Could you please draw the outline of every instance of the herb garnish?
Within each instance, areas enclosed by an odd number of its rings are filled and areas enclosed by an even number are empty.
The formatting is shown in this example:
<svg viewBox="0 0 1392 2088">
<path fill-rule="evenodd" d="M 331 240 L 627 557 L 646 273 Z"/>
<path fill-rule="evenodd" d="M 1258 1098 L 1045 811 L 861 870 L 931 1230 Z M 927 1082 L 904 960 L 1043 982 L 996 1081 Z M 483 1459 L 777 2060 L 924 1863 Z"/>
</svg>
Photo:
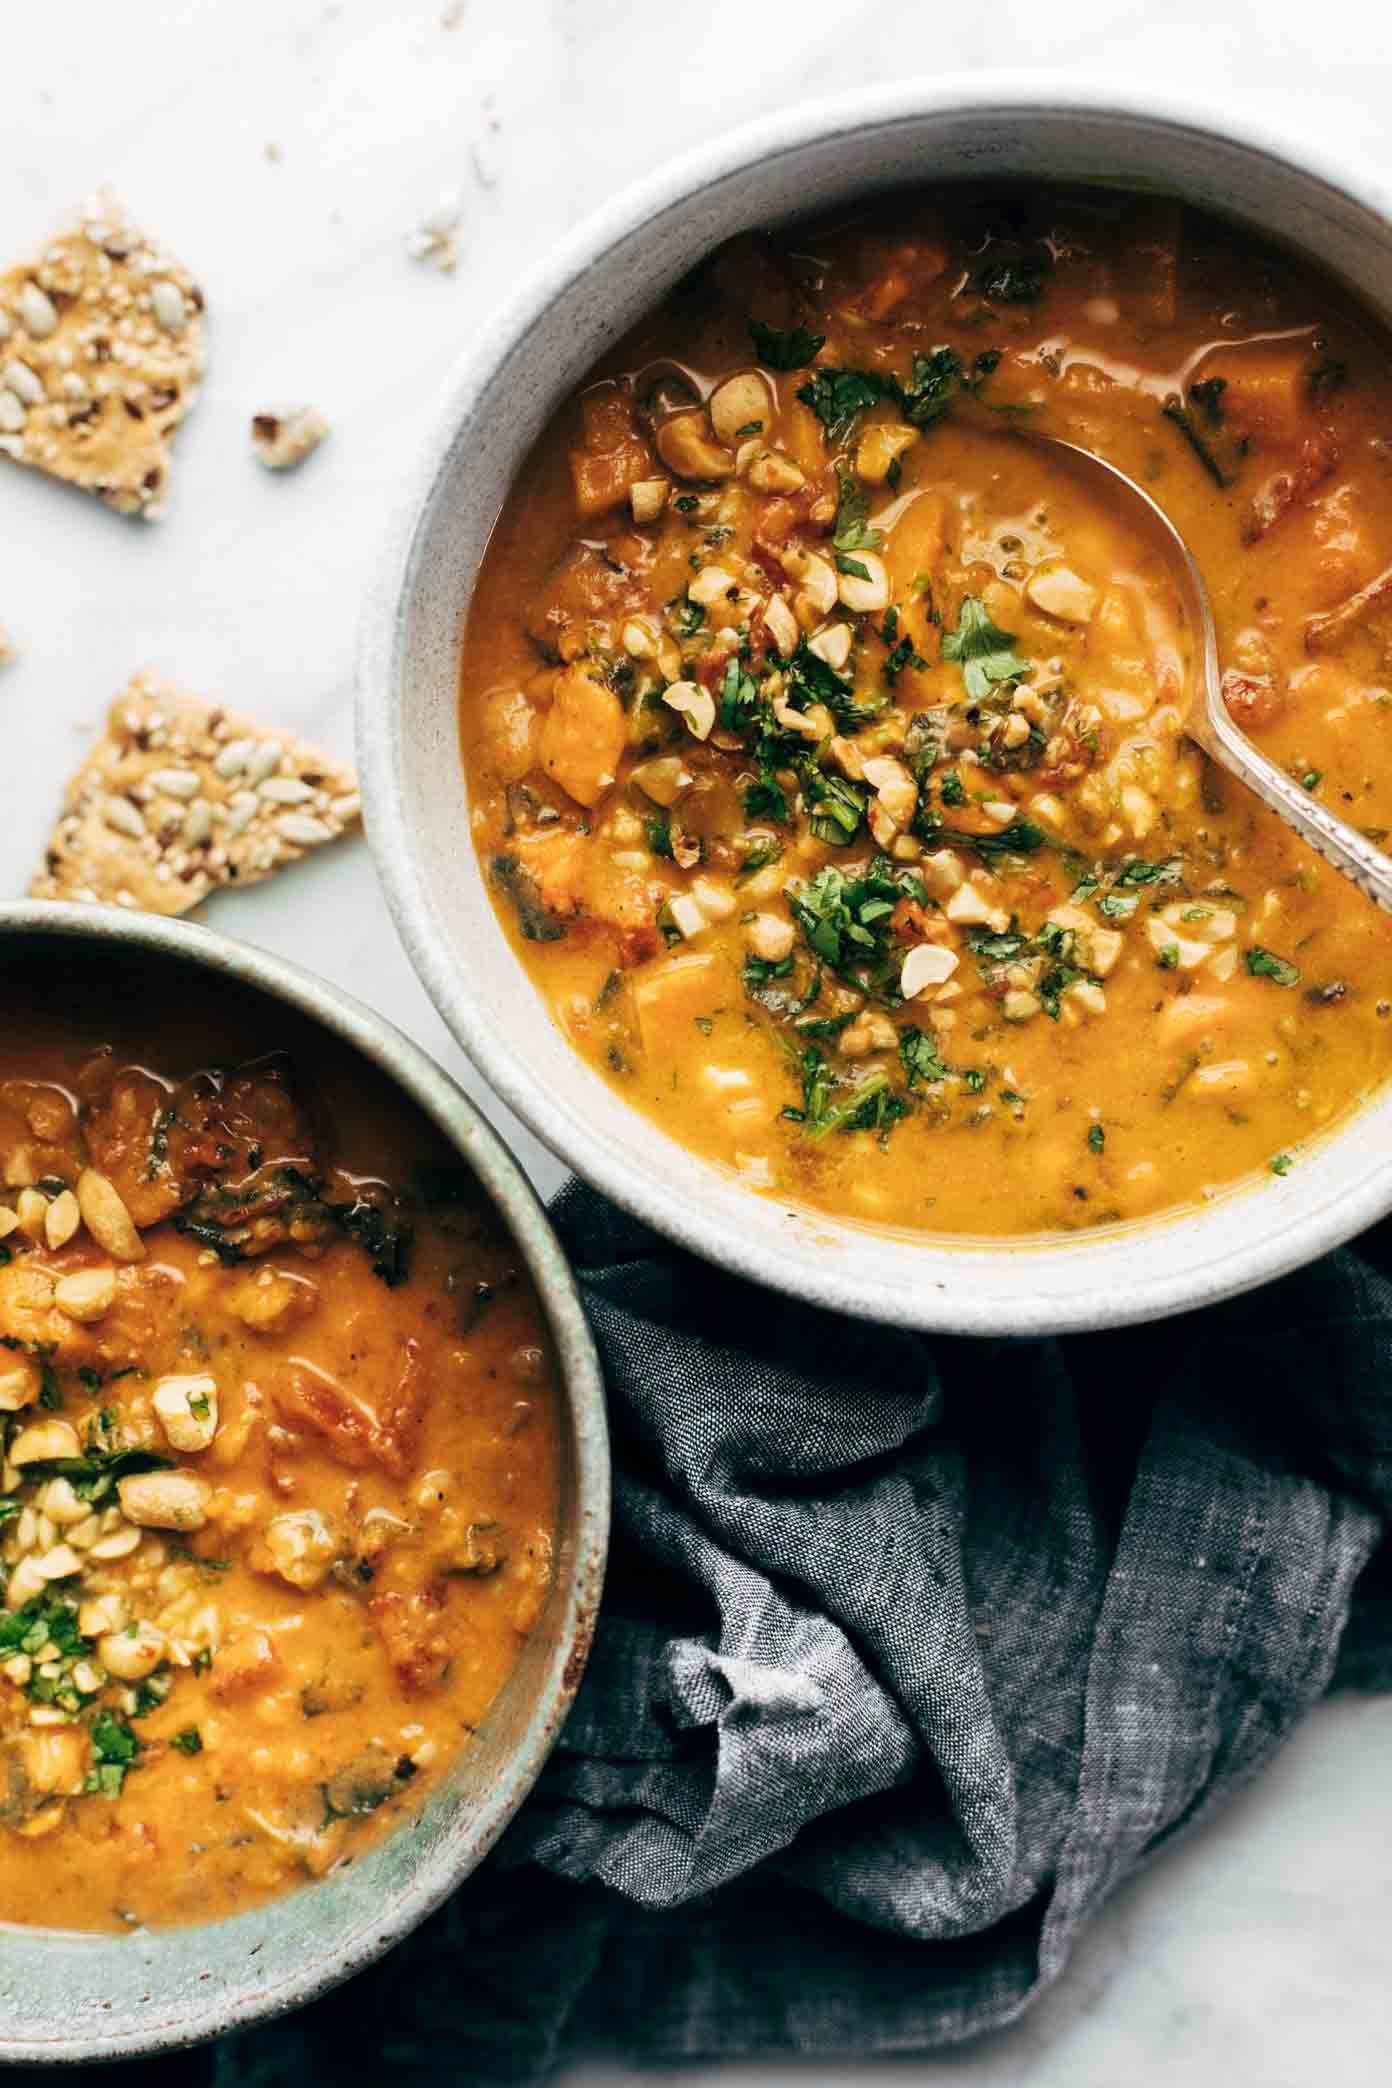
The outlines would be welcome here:
<svg viewBox="0 0 1392 2088">
<path fill-rule="evenodd" d="M 127 1773 L 137 1763 L 141 1749 L 141 1742 L 128 1723 L 108 1711 L 102 1711 L 93 1719 L 90 1734 L 94 1766 L 89 1770 L 84 1787 L 86 1791 L 114 1799 L 119 1795 Z"/>
<path fill-rule="evenodd" d="M 1298 984 L 1301 975 L 1297 966 L 1289 960 L 1258 945 L 1253 945 L 1245 953 L 1245 960 L 1248 972 L 1253 976 L 1268 978 L 1278 986 L 1289 988 Z"/>
<path fill-rule="evenodd" d="M 1029 663 L 1013 652 L 1011 636 L 994 625 L 980 597 L 968 596 L 962 601 L 957 629 L 943 634 L 942 659 L 960 665 L 967 694 L 974 700 L 984 699 L 997 684 L 1022 679 L 1029 672 Z"/>
<path fill-rule="evenodd" d="M 814 334 L 801 325 L 787 330 L 776 328 L 751 317 L 746 324 L 759 361 L 768 369 L 785 372 L 804 367 L 811 363 L 825 343 L 825 336 Z"/>
</svg>

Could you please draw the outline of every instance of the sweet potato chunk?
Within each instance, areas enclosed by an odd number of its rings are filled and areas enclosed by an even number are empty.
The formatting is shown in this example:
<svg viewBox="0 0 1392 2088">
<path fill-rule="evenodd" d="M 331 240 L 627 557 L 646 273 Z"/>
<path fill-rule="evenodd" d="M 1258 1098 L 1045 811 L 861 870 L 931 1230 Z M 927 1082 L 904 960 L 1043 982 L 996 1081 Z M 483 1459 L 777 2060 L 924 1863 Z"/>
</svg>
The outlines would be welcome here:
<svg viewBox="0 0 1392 2088">
<path fill-rule="evenodd" d="M 1237 437 L 1260 438 L 1263 442 L 1295 444 L 1311 430 L 1310 355 L 1304 344 L 1250 344 L 1219 351 L 1204 360 L 1200 374 L 1201 382 L 1218 379 L 1222 381 L 1221 408 L 1224 423 Z"/>
<path fill-rule="evenodd" d="M 591 618 L 610 618 L 642 608 L 646 598 L 643 586 L 622 562 L 591 545 L 580 544 L 573 546 L 528 608 L 526 627 L 529 636 L 550 659 L 560 657 L 560 644 L 567 631 Z"/>
<path fill-rule="evenodd" d="M 626 725 L 621 702 L 591 665 L 581 662 L 558 677 L 553 704 L 545 717 L 540 738 L 540 763 L 545 773 L 579 803 L 592 808 L 613 784 L 626 739 Z"/>
</svg>

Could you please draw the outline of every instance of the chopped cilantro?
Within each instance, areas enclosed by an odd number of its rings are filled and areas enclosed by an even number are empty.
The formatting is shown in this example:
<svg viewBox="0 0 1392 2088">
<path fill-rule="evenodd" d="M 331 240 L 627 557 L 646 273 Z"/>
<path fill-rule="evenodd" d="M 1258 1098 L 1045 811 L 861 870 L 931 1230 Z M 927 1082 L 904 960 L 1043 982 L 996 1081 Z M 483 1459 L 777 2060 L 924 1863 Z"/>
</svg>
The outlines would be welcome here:
<svg viewBox="0 0 1392 2088">
<path fill-rule="evenodd" d="M 1254 945 L 1245 952 L 1245 960 L 1248 971 L 1252 976 L 1270 978 L 1276 985 L 1289 988 L 1298 984 L 1301 975 L 1297 966 L 1289 960 L 1258 945 Z"/>
<path fill-rule="evenodd" d="M 1156 861 L 1149 861 L 1139 858 L 1133 858 L 1125 864 L 1117 875 L 1116 884 L 1124 886 L 1138 886 L 1159 883 L 1164 885 L 1182 881 L 1182 867 L 1178 857 Z"/>
<path fill-rule="evenodd" d="M 993 686 L 1022 678 L 1028 671 L 1028 663 L 1012 651 L 1010 635 L 999 629 L 991 620 L 980 597 L 966 596 L 962 602 L 957 629 L 943 634 L 942 658 L 960 665 L 968 696 L 978 701 L 988 696 Z"/>
<path fill-rule="evenodd" d="M 734 879 L 736 887 L 762 869 L 780 860 L 783 852 L 782 845 L 773 841 L 757 843 L 746 855 Z"/>
<path fill-rule="evenodd" d="M 1169 970 L 1177 968 L 1179 959 L 1179 949 L 1177 943 L 1170 942 L 1164 945 L 1157 951 L 1157 964 L 1160 968 Z"/>
<path fill-rule="evenodd" d="M 1289 1171 L 1293 1163 L 1291 1155 L 1283 1152 L 1273 1157 L 1268 1164 L 1271 1173 L 1279 1177 L 1284 1177 Z"/>
<path fill-rule="evenodd" d="M 868 581 L 872 578 L 869 569 L 862 560 L 841 552 L 836 552 L 834 560 L 836 570 L 840 573 Z"/>
<path fill-rule="evenodd" d="M 889 947 L 889 923 L 899 898 L 911 895 L 907 883 L 910 873 L 895 870 L 887 857 L 877 855 L 860 875 L 848 874 L 831 864 L 788 896 L 791 910 L 812 954 L 840 977 L 883 1005 L 899 1006 L 898 975 L 900 967 Z"/>
<path fill-rule="evenodd" d="M 941 800 L 944 805 L 953 808 L 964 806 L 968 802 L 967 794 L 959 773 L 955 770 L 948 770 L 941 778 L 939 788 Z"/>
<path fill-rule="evenodd" d="M 791 693 L 794 699 L 808 703 L 821 702 L 830 710 L 840 726 L 853 727 L 866 723 L 882 709 L 885 699 L 879 695 L 863 701 L 857 695 L 852 683 L 843 678 L 803 641 L 790 662 Z"/>
<path fill-rule="evenodd" d="M 791 955 L 779 960 L 765 960 L 751 954 L 745 957 L 743 972 L 745 989 L 752 999 L 763 1001 L 781 1013 L 784 997 L 769 995 L 766 990 L 772 982 L 788 977 L 794 968 Z"/>
<path fill-rule="evenodd" d="M 894 382 L 876 373 L 823 367 L 797 393 L 798 399 L 809 407 L 823 425 L 828 443 L 834 448 L 845 438 L 859 414 L 894 392 Z"/>
<path fill-rule="evenodd" d="M 671 860 L 673 856 L 670 818 L 665 815 L 658 815 L 645 820 L 645 832 L 648 847 L 654 855 Z"/>
<path fill-rule="evenodd" d="M 50 1411 L 60 1409 L 63 1405 L 63 1398 L 56 1371 L 48 1361 L 44 1360 L 40 1366 L 41 1388 L 39 1394 L 39 1405 Z"/>
<path fill-rule="evenodd" d="M 1313 793 L 1318 787 L 1323 778 L 1323 772 L 1317 769 L 1310 769 L 1303 774 L 1301 778 L 1302 787 L 1308 792 Z"/>
<path fill-rule="evenodd" d="M 911 1091 L 920 1080 L 926 1083 L 939 1082 L 949 1077 L 950 1070 L 941 1057 L 939 1047 L 934 1037 L 916 1026 L 909 1025 L 899 1031 L 899 1051 L 908 1087 Z"/>
<path fill-rule="evenodd" d="M 171 1736 L 169 1744 L 173 1749 L 187 1756 L 197 1755 L 203 1751 L 203 1743 L 198 1727 L 188 1726 Z"/>
<path fill-rule="evenodd" d="M 805 367 L 812 362 L 825 343 L 825 337 L 813 333 L 801 325 L 787 330 L 775 328 L 752 317 L 748 322 L 748 330 L 759 360 L 768 369 L 785 372 Z"/>
<path fill-rule="evenodd" d="M 864 792 L 842 777 L 819 769 L 815 764 L 808 764 L 803 775 L 804 797 L 809 809 L 809 823 L 812 834 L 818 839 L 835 846 L 847 846 L 855 839 L 864 818 L 867 800 Z"/>
<path fill-rule="evenodd" d="M 1027 820 L 1018 817 L 1007 828 L 994 834 L 971 836 L 971 847 L 983 861 L 990 863 L 1002 855 L 1027 855 L 1036 853 L 1046 844 L 1047 836 L 1041 828 Z"/>
<path fill-rule="evenodd" d="M 113 1799 L 119 1795 L 129 1769 L 136 1764 L 141 1750 L 141 1743 L 129 1724 L 108 1711 L 101 1711 L 93 1720 L 90 1730 L 93 1764 L 87 1775 L 84 1790 Z"/>
<path fill-rule="evenodd" d="M 952 348 L 944 346 L 926 356 L 917 353 L 913 356 L 910 380 L 900 390 L 900 405 L 905 419 L 914 427 L 925 428 L 942 418 L 949 410 L 956 385 L 962 374 L 962 362 Z"/>
<path fill-rule="evenodd" d="M 843 472 L 839 477 L 839 497 L 833 537 L 834 548 L 841 552 L 877 549 L 883 541 L 883 532 L 868 522 L 868 497 L 849 474 Z"/>
<path fill-rule="evenodd" d="M 906 635 L 895 643 L 883 662 L 882 670 L 885 680 L 892 686 L 896 684 L 899 674 L 906 668 L 911 666 L 920 671 L 929 665 L 917 652 L 910 638 Z"/>
<path fill-rule="evenodd" d="M 1105 1129 L 1100 1123 L 1095 1123 L 1090 1126 L 1087 1135 L 1087 1144 L 1092 1152 L 1099 1155 L 1103 1152 L 1105 1145 Z"/>
</svg>

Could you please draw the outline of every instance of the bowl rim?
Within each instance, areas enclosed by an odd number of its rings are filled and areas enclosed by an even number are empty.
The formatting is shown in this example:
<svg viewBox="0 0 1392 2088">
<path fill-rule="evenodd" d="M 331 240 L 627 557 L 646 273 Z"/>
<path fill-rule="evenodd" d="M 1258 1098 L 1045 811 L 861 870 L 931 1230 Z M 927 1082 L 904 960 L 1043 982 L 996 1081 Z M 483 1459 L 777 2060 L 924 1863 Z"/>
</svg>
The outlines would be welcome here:
<svg viewBox="0 0 1392 2088">
<path fill-rule="evenodd" d="M 631 183 L 546 253 L 456 360 L 393 516 L 362 614 L 356 673 L 356 735 L 366 829 L 383 890 L 404 949 L 449 1028 L 488 1083 L 550 1151 L 621 1207 L 686 1248 L 763 1284 L 866 1318 L 921 1330 L 981 1336 L 1055 1334 L 1135 1324 L 1221 1300 L 1296 1270 L 1383 1217 L 1392 1201 L 1392 1177 L 1328 1195 L 1225 1247 L 1198 1269 L 1160 1273 L 1130 1266 L 1122 1294 L 1059 1301 L 1041 1268 L 1031 1279 L 1029 1261 L 1059 1244 L 1053 1240 L 931 1240 L 945 1264 L 955 1251 L 1017 1262 L 1008 1329 L 1001 1327 L 1001 1300 L 978 1298 L 969 1282 L 925 1285 L 917 1292 L 859 1274 L 818 1291 L 807 1249 L 761 1239 L 753 1245 L 692 1203 L 675 1209 L 655 1167 L 629 1159 L 553 1098 L 482 1018 L 435 925 L 430 892 L 413 846 L 400 769 L 401 661 L 424 521 L 433 508 L 458 429 L 522 337 L 589 271 L 648 223 L 752 165 L 809 150 L 866 128 L 882 129 L 955 114 L 1109 118 L 1239 149 L 1392 225 L 1392 185 L 1249 111 L 1239 115 L 1197 95 L 1132 90 L 1103 75 L 1077 77 L 1016 68 L 922 78 L 812 99 L 723 133 Z M 1143 1239 L 1184 1223 L 1184 1211 L 1136 1223 L 1131 1236 Z M 1329 1145 L 1350 1134 L 1357 1110 L 1326 1135 Z M 828 1216 L 809 1209 L 810 1224 Z"/>
<path fill-rule="evenodd" d="M 182 961 L 211 976 L 232 979 L 292 1008 L 356 1051 L 417 1105 L 475 1174 L 521 1250 L 552 1339 L 573 1448 L 574 1518 L 573 1564 L 552 1647 L 509 1762 L 471 1811 L 466 1834 L 456 1828 L 425 1844 L 424 1858 L 409 1880 L 345 1937 L 331 1937 L 295 1969 L 257 1982 L 235 1981 L 174 2019 L 168 2015 L 123 2035 L 113 2025 L 101 2035 L 79 2034 L 64 2042 L 14 2034 L 0 2025 L 0 2061 L 60 2064 L 132 2058 L 180 2048 L 270 2019 L 311 2001 L 371 1964 L 418 1925 L 476 1868 L 523 1804 L 559 1735 L 587 1663 L 604 1576 L 610 1522 L 611 1478 L 604 1386 L 598 1354 L 573 1270 L 544 1208 L 521 1167 L 476 1105 L 422 1047 L 365 1004 L 293 962 L 198 924 L 101 905 L 41 901 L 0 902 L 0 948 L 12 936 L 43 938 Z M 134 1939 L 61 1931 L 65 1941 L 130 1950 Z M 215 1936 L 222 1923 L 184 1925 L 167 1933 Z M 163 1930 L 140 1931 L 157 1948 Z M 385 1840 L 412 1829 L 408 1817 Z"/>
</svg>

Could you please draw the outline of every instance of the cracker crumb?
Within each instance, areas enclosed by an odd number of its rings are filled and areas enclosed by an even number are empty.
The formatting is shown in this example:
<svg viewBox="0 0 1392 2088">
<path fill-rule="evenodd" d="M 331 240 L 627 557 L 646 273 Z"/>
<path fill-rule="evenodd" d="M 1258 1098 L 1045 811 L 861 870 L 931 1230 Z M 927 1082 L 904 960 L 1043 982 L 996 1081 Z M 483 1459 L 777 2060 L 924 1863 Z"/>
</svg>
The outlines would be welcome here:
<svg viewBox="0 0 1392 2088">
<path fill-rule="evenodd" d="M 94 495 L 119 512 L 154 520 L 162 513 L 170 462 L 169 441 L 196 398 L 203 371 L 203 294 L 184 268 L 137 228 L 114 197 L 99 191 L 37 257 L 0 274 L 0 453 Z"/>
<path fill-rule="evenodd" d="M 251 421 L 251 440 L 260 460 L 269 470 L 280 471 L 296 467 L 308 457 L 331 432 L 328 420 L 313 407 L 304 406 L 257 413 Z"/>
<path fill-rule="evenodd" d="M 185 914 L 218 887 L 255 884 L 357 825 L 361 810 L 356 779 L 351 771 L 290 734 L 209 703 L 150 671 L 137 674 L 111 707 L 103 734 L 67 786 L 62 809 L 29 890 L 32 898 L 107 903 L 168 915 Z"/>
<path fill-rule="evenodd" d="M 0 623 L 0 669 L 12 664 L 18 656 L 18 649 L 10 634 L 4 625 Z"/>
<path fill-rule="evenodd" d="M 409 257 L 420 263 L 432 266 L 444 273 L 450 273 L 456 268 L 459 257 L 457 236 L 462 217 L 461 203 L 457 191 L 444 193 L 434 208 L 423 216 L 414 231 L 406 238 L 406 249 Z"/>
</svg>

